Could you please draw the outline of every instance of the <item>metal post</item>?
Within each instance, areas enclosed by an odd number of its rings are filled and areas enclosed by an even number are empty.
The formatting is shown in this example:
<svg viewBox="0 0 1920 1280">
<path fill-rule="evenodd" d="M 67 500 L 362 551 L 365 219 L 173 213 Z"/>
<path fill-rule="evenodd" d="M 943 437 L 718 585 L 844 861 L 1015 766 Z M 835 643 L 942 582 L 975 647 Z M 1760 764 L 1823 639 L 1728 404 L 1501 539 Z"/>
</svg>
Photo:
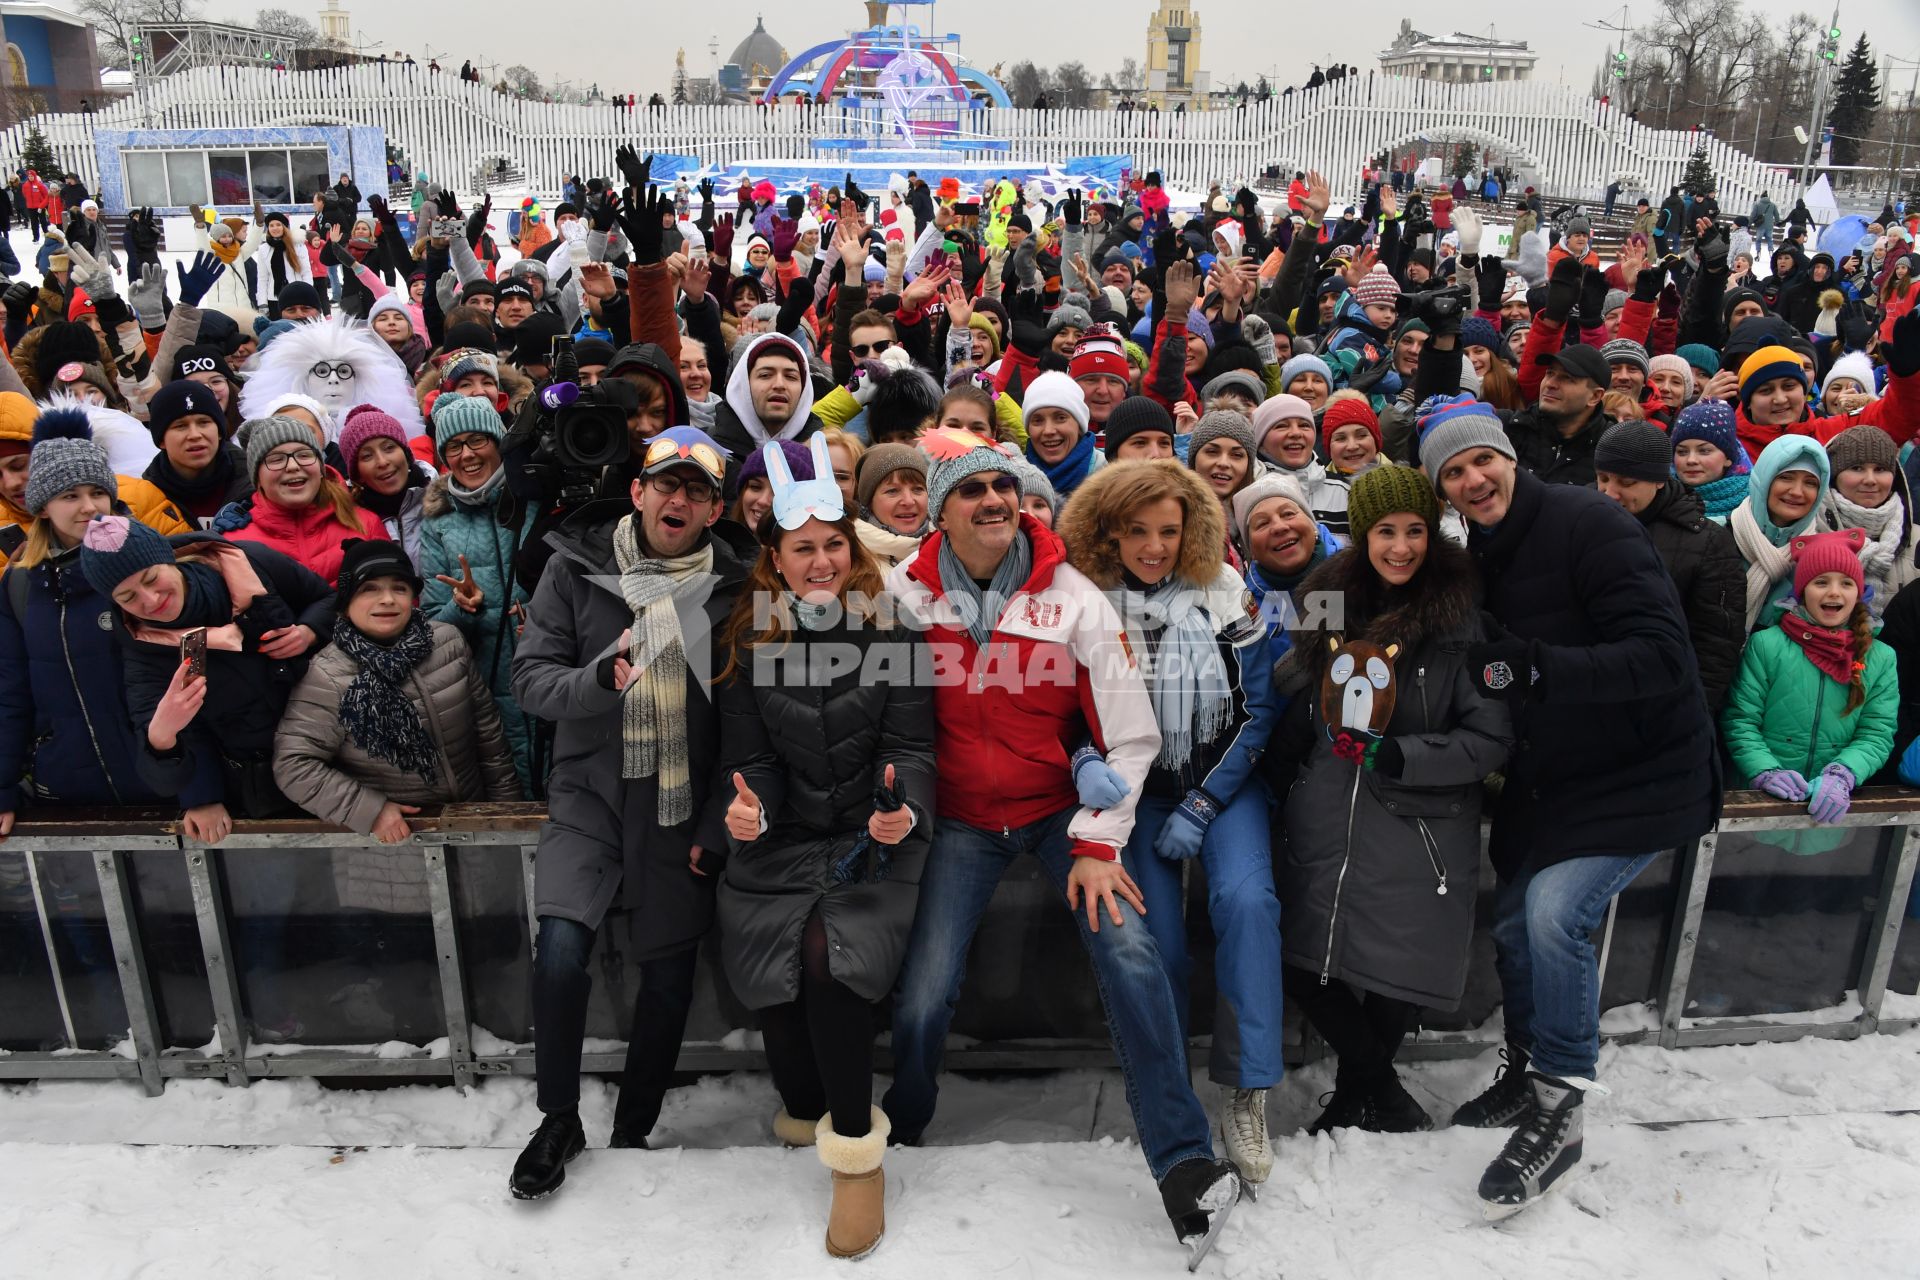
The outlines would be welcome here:
<svg viewBox="0 0 1920 1280">
<path fill-rule="evenodd" d="M 1708 887 L 1712 872 L 1718 837 L 1717 833 L 1707 833 L 1681 854 L 1678 881 L 1682 891 L 1675 895 L 1667 952 L 1664 958 L 1661 978 L 1660 1043 L 1666 1049 L 1676 1048 Z"/>
<path fill-rule="evenodd" d="M 125 852 L 102 850 L 94 853 L 94 864 L 117 966 L 123 999 L 143 1085 L 150 1096 L 158 1096 L 164 1087 L 160 1071 L 157 1030 L 158 1021 L 137 922 L 129 906 L 131 900 Z"/>
<path fill-rule="evenodd" d="M 38 852 L 28 849 L 22 855 L 26 861 L 43 940 L 65 1033 L 67 1048 L 77 1050 L 79 1046 L 49 914 L 46 906 L 44 889 L 37 862 Z"/>
<path fill-rule="evenodd" d="M 449 1055 L 456 1089 L 462 1092 L 474 1080 L 474 1069 L 469 1030 L 469 1015 L 448 873 L 447 846 L 435 844 L 423 849 L 425 872 L 449 1044 Z"/>
<path fill-rule="evenodd" d="M 1879 1015 L 1914 879 L 1916 863 L 1920 858 L 1920 826 L 1908 826 L 1890 850 L 1869 929 L 1866 951 L 1863 957 L 1858 988 L 1862 1011 L 1859 1022 L 1861 1035 L 1872 1034 L 1878 1027 Z"/>
<path fill-rule="evenodd" d="M 191 847 L 183 850 L 217 1030 L 228 1084 L 243 1086 L 249 1083 L 244 1063 L 248 1042 L 248 1022 L 244 1016 L 238 970 L 230 940 L 221 871 L 209 848 Z"/>
</svg>

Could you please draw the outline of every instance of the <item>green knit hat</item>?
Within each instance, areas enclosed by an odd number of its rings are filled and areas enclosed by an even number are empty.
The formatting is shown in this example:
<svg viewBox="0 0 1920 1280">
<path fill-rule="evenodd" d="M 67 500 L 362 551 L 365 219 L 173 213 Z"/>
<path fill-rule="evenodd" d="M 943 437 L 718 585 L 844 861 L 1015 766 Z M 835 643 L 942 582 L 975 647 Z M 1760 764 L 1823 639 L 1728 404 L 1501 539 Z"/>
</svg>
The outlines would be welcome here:
<svg viewBox="0 0 1920 1280">
<path fill-rule="evenodd" d="M 1405 512 L 1420 516 L 1426 523 L 1430 533 L 1436 532 L 1439 516 L 1439 503 L 1432 485 L 1422 472 L 1402 465 L 1383 463 L 1363 473 L 1353 481 L 1349 493 L 1348 516 L 1352 539 L 1359 545 L 1372 525 L 1389 515 Z"/>
</svg>

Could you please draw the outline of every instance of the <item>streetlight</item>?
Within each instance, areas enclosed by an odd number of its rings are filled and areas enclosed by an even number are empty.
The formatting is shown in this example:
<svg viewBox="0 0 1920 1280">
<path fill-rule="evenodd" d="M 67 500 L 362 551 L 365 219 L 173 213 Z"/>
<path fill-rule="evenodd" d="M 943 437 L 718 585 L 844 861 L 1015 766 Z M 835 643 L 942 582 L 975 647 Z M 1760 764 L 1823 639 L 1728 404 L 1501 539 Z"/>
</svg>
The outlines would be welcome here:
<svg viewBox="0 0 1920 1280">
<path fill-rule="evenodd" d="M 1620 11 L 1620 23 L 1585 23 L 1589 28 L 1606 30 L 1618 33 L 1619 43 L 1611 60 L 1611 75 L 1619 82 L 1618 87 L 1621 102 L 1613 107 L 1616 112 L 1623 110 L 1628 83 L 1628 59 L 1625 49 L 1625 39 L 1630 27 L 1629 8 L 1624 4 Z M 1609 141 L 1606 185 L 1611 186 L 1617 168 L 1616 161 L 1618 141 L 1618 131 L 1614 118 L 1607 121 L 1607 133 Z"/>
</svg>

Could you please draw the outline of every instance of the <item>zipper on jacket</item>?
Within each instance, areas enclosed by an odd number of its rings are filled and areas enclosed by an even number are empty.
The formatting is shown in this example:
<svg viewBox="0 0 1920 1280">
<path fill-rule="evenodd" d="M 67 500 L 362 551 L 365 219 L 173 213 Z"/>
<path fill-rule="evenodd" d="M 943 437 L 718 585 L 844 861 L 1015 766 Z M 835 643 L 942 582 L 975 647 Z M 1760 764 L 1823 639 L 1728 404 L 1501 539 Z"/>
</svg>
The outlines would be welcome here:
<svg viewBox="0 0 1920 1280">
<path fill-rule="evenodd" d="M 1429 858 L 1437 882 L 1436 895 L 1445 897 L 1448 893 L 1448 879 L 1444 863 L 1437 850 L 1437 843 L 1423 818 L 1415 818 L 1415 824 L 1422 838 L 1423 846 Z"/>
<path fill-rule="evenodd" d="M 65 627 L 67 612 L 67 602 L 63 588 L 59 590 L 59 608 L 58 627 L 63 655 L 95 756 L 116 804 L 123 803 L 115 781 L 104 757 L 85 700 L 85 695 L 73 663 Z M 50 577 L 57 578 L 58 570 L 50 570 Z"/>
<path fill-rule="evenodd" d="M 1329 923 L 1327 945 L 1319 984 L 1324 987 L 1330 982 L 1331 961 L 1345 877 L 1350 864 L 1357 796 L 1362 769 L 1356 764 L 1350 793 L 1345 854 L 1336 883 L 1335 897 Z"/>
<path fill-rule="evenodd" d="M 1429 733 L 1433 732 L 1427 694 L 1425 665 L 1417 669 L 1416 681 L 1419 692 L 1422 711 L 1424 730 Z"/>
<path fill-rule="evenodd" d="M 1810 729 L 1809 744 L 1802 775 L 1810 784 L 1818 749 L 1818 736 L 1827 680 L 1823 671 L 1816 690 L 1816 702 Z"/>
</svg>

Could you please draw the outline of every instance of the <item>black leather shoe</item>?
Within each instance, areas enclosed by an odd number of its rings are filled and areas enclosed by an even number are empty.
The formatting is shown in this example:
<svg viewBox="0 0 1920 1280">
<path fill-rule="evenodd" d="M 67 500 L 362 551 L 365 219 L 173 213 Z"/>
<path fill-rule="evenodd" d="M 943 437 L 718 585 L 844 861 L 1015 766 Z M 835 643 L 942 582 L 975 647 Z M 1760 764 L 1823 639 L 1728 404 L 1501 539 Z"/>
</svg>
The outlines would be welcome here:
<svg viewBox="0 0 1920 1280">
<path fill-rule="evenodd" d="M 543 1198 L 555 1192 L 565 1181 L 565 1166 L 586 1148 L 585 1136 L 577 1111 L 546 1116 L 515 1164 L 510 1181 L 511 1194 L 518 1200 L 533 1200 Z"/>
</svg>

